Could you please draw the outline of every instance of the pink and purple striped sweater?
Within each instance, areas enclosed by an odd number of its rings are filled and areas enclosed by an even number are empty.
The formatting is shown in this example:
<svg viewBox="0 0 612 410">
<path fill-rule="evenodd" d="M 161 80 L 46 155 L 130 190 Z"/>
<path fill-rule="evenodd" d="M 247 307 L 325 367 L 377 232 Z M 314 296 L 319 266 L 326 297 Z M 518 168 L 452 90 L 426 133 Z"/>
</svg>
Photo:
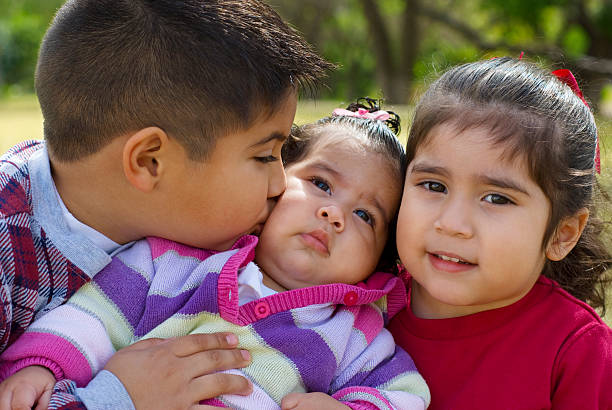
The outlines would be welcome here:
<svg viewBox="0 0 612 410">
<path fill-rule="evenodd" d="M 237 277 L 247 264 L 252 262 L 256 237 L 242 237 L 230 251 L 214 252 L 191 248 L 159 238 L 150 238 L 136 243 L 114 257 L 111 263 L 73 296 L 68 303 L 38 319 L 19 340 L 4 352 L 2 373 L 6 376 L 28 365 L 42 365 L 52 370 L 58 379 L 69 378 L 83 386 L 100 370 L 115 351 L 140 339 L 152 337 L 172 337 L 197 332 L 232 331 L 238 336 L 241 348 L 249 350 L 253 359 L 247 368 L 231 371 L 242 374 L 252 381 L 255 391 L 248 397 L 228 395 L 212 400 L 207 404 L 239 408 L 278 409 L 281 399 L 290 392 L 324 392 L 354 408 L 425 409 L 430 401 L 428 388 L 408 354 L 395 344 L 391 335 L 384 327 L 388 319 L 404 306 L 406 298 L 404 285 L 399 279 L 389 274 L 377 273 L 358 285 L 335 284 L 290 290 L 239 305 Z"/>
</svg>

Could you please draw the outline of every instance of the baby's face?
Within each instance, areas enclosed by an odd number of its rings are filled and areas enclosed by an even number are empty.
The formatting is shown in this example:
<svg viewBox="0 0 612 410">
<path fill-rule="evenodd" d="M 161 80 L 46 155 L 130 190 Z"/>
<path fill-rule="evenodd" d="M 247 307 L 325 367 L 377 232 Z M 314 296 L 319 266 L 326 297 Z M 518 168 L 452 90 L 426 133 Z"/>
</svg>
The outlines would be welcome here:
<svg viewBox="0 0 612 410">
<path fill-rule="evenodd" d="M 359 142 L 340 137 L 330 137 L 322 136 L 305 159 L 287 168 L 287 188 L 265 224 L 256 253 L 259 266 L 275 281 L 286 289 L 292 289 L 327 283 L 357 283 L 373 273 L 386 242 L 389 222 L 394 216 L 399 205 L 401 192 L 400 181 L 395 180 L 383 156 L 365 149 Z"/>
</svg>

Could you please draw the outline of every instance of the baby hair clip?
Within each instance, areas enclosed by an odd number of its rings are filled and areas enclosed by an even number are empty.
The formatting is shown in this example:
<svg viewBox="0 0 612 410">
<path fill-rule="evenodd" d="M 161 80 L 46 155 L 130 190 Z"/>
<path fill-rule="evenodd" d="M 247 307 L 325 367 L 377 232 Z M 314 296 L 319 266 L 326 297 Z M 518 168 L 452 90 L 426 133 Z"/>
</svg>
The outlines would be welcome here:
<svg viewBox="0 0 612 410">
<path fill-rule="evenodd" d="M 356 111 L 352 111 L 345 109 L 339 108 L 335 108 L 332 113 L 333 116 L 345 116 L 356 117 L 364 119 L 376 120 L 385 121 L 389 119 L 390 115 L 387 111 L 381 110 L 370 112 L 364 108 L 360 108 Z"/>
<path fill-rule="evenodd" d="M 570 87 L 576 96 L 578 96 L 585 105 L 590 109 L 590 106 L 584 98 L 582 93 L 574 76 L 569 69 L 559 69 L 552 72 L 558 79 Z M 598 174 L 601 174 L 600 152 L 599 145 L 599 139 L 596 135 L 596 142 L 595 159 L 594 157 L 595 165 L 595 169 Z"/>
</svg>

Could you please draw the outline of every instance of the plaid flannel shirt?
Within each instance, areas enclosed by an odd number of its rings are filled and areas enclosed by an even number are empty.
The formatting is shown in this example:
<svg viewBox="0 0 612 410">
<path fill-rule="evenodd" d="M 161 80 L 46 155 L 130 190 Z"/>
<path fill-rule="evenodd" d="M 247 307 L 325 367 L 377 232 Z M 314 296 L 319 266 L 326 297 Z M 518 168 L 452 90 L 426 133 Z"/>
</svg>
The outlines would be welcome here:
<svg viewBox="0 0 612 410">
<path fill-rule="evenodd" d="M 0 312 L 0 352 L 15 341 L 37 317 L 62 304 L 110 261 L 110 256 L 84 238 L 71 235 L 61 216 L 61 211 L 51 176 L 44 141 L 26 141 L 15 146 L 0 158 L 0 301 L 2 305 Z M 57 384 L 49 409 L 81 409 L 86 408 L 76 395 L 75 385 L 68 380 Z M 38 166 L 31 166 L 35 161 Z"/>
</svg>

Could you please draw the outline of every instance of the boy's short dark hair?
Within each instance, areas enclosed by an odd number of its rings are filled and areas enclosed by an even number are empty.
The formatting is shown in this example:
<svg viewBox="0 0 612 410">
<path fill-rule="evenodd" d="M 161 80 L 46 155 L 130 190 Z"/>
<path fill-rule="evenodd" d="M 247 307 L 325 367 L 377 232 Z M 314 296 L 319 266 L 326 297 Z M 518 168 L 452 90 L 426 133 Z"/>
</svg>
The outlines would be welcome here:
<svg viewBox="0 0 612 410">
<path fill-rule="evenodd" d="M 36 75 L 36 88 L 44 119 L 44 132 L 51 155 L 59 161 L 74 161 L 96 152 L 117 136 L 151 126 L 160 127 L 184 146 L 192 160 L 203 160 L 211 150 L 217 138 L 235 130 L 247 129 L 256 120 L 273 114 L 293 89 L 302 86 L 310 90 L 332 65 L 317 55 L 306 42 L 267 5 L 257 0 L 188 0 L 179 2 L 170 0 L 68 0 L 58 12 L 41 45 Z"/>
</svg>

